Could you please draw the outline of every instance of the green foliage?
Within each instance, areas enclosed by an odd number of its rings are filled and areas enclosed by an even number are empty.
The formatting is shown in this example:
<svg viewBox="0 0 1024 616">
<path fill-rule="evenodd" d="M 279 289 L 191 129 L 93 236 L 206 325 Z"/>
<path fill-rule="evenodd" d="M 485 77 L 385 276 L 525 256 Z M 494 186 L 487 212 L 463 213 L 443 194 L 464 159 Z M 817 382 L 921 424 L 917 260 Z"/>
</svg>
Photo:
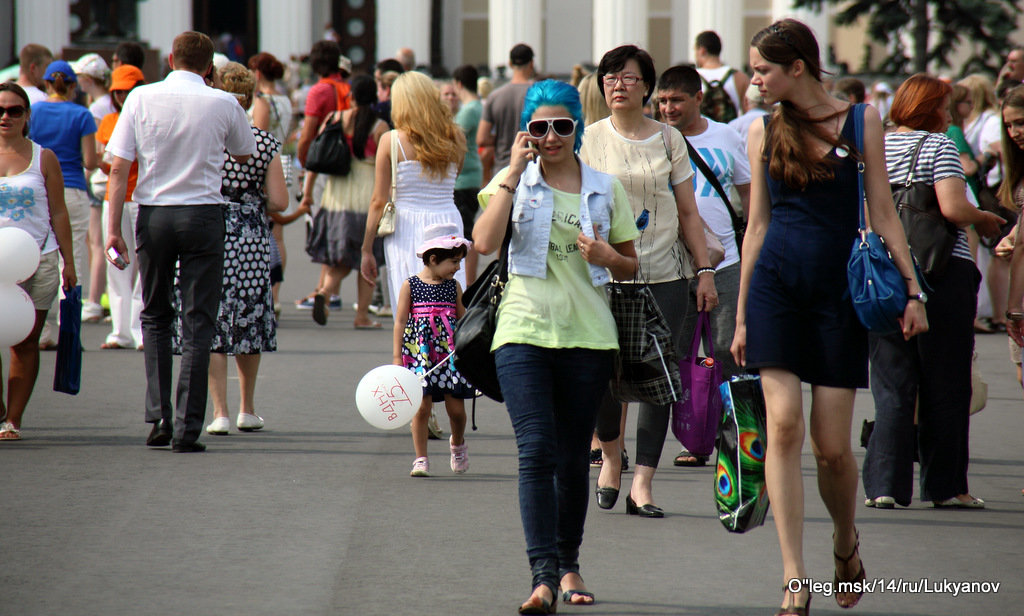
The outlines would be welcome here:
<svg viewBox="0 0 1024 616">
<path fill-rule="evenodd" d="M 962 73 L 985 72 L 995 75 L 1012 44 L 1009 37 L 1014 32 L 1021 9 L 1021 0 L 792 0 L 795 8 L 821 9 L 826 4 L 836 6 L 835 21 L 836 25 L 849 25 L 866 16 L 868 36 L 887 47 L 888 54 L 878 65 L 870 67 L 872 71 L 895 75 L 921 70 L 925 67 L 952 68 L 948 58 L 955 50 L 966 48 L 971 52 L 961 69 Z M 916 31 L 928 31 L 928 44 L 923 59 L 904 46 L 900 34 L 912 35 Z M 915 17 L 915 7 L 927 16 L 924 24 L 918 23 Z M 927 3 L 927 7 L 920 7 L 919 2 Z"/>
</svg>

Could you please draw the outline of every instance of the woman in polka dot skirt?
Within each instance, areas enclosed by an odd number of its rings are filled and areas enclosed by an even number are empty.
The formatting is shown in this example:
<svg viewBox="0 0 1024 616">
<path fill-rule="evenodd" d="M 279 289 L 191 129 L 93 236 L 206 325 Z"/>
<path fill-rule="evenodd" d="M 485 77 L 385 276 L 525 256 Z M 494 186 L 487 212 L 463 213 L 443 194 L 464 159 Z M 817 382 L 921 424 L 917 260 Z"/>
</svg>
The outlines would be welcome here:
<svg viewBox="0 0 1024 616">
<path fill-rule="evenodd" d="M 280 157 L 281 143 L 267 131 L 252 127 L 258 151 L 244 163 L 238 163 L 226 156 L 222 172 L 221 193 L 224 197 L 225 241 L 222 294 L 211 349 L 209 373 L 209 389 L 215 417 L 205 430 L 210 434 L 227 435 L 230 425 L 227 403 L 227 355 L 234 355 L 238 371 L 241 400 L 236 426 L 241 431 L 250 432 L 264 428 L 264 420 L 254 412 L 254 391 L 262 353 L 276 351 L 276 328 L 270 278 L 270 246 L 273 241 L 266 220 L 267 211 L 281 211 L 287 206 L 288 195 Z M 233 94 L 244 109 L 251 105 L 255 86 L 254 74 L 240 64 L 232 62 L 219 69 L 221 89 Z M 180 320 L 175 325 L 173 344 L 178 347 Z"/>
<path fill-rule="evenodd" d="M 474 390 L 456 370 L 451 354 L 453 349 L 453 330 L 465 311 L 462 301 L 462 288 L 454 278 L 471 243 L 460 236 L 458 225 L 451 223 L 429 225 L 424 231 L 424 240 L 416 252 L 426 267 L 402 283 L 395 315 L 393 362 L 420 375 L 427 374 L 423 400 L 411 423 L 416 458 L 411 473 L 413 477 L 429 477 L 429 464 L 427 454 L 427 424 L 433 403 L 444 400 L 451 424 L 450 450 L 450 467 L 454 473 L 464 473 L 468 468 L 468 455 L 464 437 L 466 422 L 464 399 L 473 398 Z"/>
</svg>

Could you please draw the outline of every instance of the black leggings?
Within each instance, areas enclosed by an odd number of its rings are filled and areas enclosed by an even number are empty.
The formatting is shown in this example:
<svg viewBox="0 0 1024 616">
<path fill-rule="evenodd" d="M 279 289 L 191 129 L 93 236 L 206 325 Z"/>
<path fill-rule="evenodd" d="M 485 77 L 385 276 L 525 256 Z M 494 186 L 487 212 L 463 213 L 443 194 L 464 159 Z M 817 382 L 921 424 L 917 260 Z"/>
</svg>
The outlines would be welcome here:
<svg viewBox="0 0 1024 616">
<path fill-rule="evenodd" d="M 637 423 L 637 442 L 634 460 L 636 464 L 657 468 L 667 432 L 672 404 L 658 405 L 640 402 Z M 687 308 L 687 280 L 681 279 L 670 282 L 649 284 L 652 293 L 669 326 L 677 352 L 681 349 L 680 340 Z M 609 387 L 602 399 L 598 413 L 597 431 L 599 440 L 606 442 L 615 440 L 620 436 L 621 403 L 612 398 Z"/>
</svg>

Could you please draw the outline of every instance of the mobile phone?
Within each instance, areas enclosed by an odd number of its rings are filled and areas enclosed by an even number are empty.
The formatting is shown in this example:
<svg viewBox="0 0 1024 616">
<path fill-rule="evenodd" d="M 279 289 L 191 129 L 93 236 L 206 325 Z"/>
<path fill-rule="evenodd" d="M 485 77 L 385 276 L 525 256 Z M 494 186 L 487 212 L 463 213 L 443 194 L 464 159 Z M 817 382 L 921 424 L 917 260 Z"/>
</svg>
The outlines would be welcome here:
<svg viewBox="0 0 1024 616">
<path fill-rule="evenodd" d="M 117 251 L 114 247 L 108 248 L 106 253 L 111 262 L 115 264 L 119 269 L 123 269 L 128 265 L 124 259 Z"/>
</svg>

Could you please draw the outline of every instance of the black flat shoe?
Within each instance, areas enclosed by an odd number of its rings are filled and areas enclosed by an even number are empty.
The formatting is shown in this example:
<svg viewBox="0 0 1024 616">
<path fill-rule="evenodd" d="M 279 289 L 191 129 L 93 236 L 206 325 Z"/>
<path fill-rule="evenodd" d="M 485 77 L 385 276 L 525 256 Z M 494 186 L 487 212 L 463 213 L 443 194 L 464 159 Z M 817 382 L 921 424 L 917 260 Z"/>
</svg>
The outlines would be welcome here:
<svg viewBox="0 0 1024 616">
<path fill-rule="evenodd" d="M 615 506 L 620 490 L 615 488 L 607 487 L 596 487 L 595 491 L 598 507 L 606 510 L 611 509 Z"/>
<path fill-rule="evenodd" d="M 172 446 L 172 451 L 175 453 L 197 453 L 206 451 L 206 447 L 203 443 L 195 442 L 187 443 L 175 442 Z"/>
<path fill-rule="evenodd" d="M 162 447 L 170 444 L 172 439 L 172 433 L 170 428 L 163 419 L 154 423 L 151 431 L 146 440 L 146 445 L 152 447 Z"/>
<path fill-rule="evenodd" d="M 626 502 L 626 507 L 628 515 L 637 515 L 641 517 L 654 518 L 664 518 L 664 512 L 661 508 L 651 504 L 647 504 L 638 507 L 636 503 L 632 498 L 631 495 L 627 495 Z"/>
</svg>

